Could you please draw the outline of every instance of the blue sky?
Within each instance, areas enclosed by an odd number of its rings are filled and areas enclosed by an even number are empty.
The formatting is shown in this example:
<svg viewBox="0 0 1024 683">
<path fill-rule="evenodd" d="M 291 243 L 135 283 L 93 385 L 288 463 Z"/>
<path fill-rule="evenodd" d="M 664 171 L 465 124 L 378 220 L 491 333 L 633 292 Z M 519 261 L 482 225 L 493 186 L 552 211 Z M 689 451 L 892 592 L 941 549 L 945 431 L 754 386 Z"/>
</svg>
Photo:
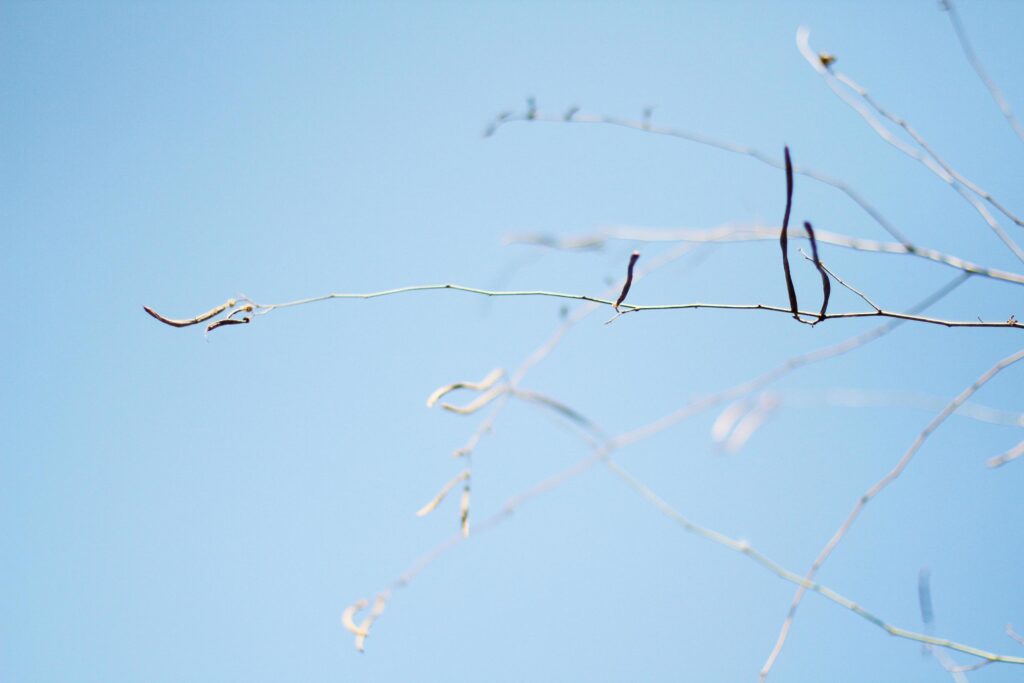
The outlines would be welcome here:
<svg viewBox="0 0 1024 683">
<path fill-rule="evenodd" d="M 339 619 L 345 607 L 382 589 L 458 528 L 458 495 L 423 520 L 413 513 L 463 467 L 451 457 L 484 418 L 425 409 L 424 399 L 439 385 L 517 366 L 560 324 L 563 301 L 534 298 L 487 300 L 452 292 L 425 292 L 367 301 L 336 301 L 283 310 L 204 338 L 201 328 L 171 329 L 144 315 L 143 304 L 182 318 L 244 293 L 261 303 L 430 283 L 598 294 L 623 273 L 633 243 L 616 242 L 599 251 L 563 252 L 502 243 L 511 233 L 584 234 L 612 224 L 702 228 L 733 222 L 779 223 L 783 206 L 783 174 L 749 159 L 683 141 L 605 126 L 513 122 L 486 140 L 481 133 L 495 114 L 535 98 L 541 112 L 581 111 L 635 118 L 652 105 L 653 121 L 782 154 L 848 182 L 916 243 L 1018 273 L 1024 270 L 964 201 L 923 168 L 886 145 L 830 92 L 795 49 L 797 26 L 810 26 L 812 43 L 922 133 L 953 165 L 1018 212 L 1024 211 L 1024 149 L 964 59 L 945 13 L 926 0 L 895 3 L 240 3 L 92 4 L 7 2 L 0 7 L 0 214 L 4 223 L 0 277 L 5 296 L 0 444 L 0 678 L 13 681 L 552 680 L 755 680 L 785 616 L 794 588 L 744 558 L 682 531 L 600 466 L 538 498 L 488 533 L 474 534 L 395 593 L 360 655 Z M 909 406 L 905 394 L 946 401 L 1021 344 L 1019 330 L 948 329 L 909 324 L 856 353 L 799 371 L 772 386 L 782 406 L 737 454 L 717 454 L 709 435 L 721 405 L 616 454 L 618 461 L 686 516 L 756 547 L 789 569 L 803 573 L 864 490 L 890 469 L 937 410 Z M 871 503 L 819 578 L 898 626 L 921 631 L 916 577 L 931 568 L 936 634 L 996 652 L 1024 655 L 1002 630 L 1009 621 L 1024 629 L 1020 525 L 1024 462 L 990 471 L 984 460 L 1020 442 L 1021 429 L 954 416 L 937 431 L 899 481 Z M 625 316 L 607 327 L 603 311 L 576 327 L 521 385 L 569 404 L 615 434 L 637 428 L 699 396 L 730 387 L 799 354 L 865 332 L 875 321 L 835 320 L 811 329 L 780 315 L 719 311 L 676 311 Z M 946 680 L 951 676 L 920 650 L 813 594 L 804 603 L 770 681 Z M 485 519 L 511 497 L 587 455 L 587 446 L 544 410 L 513 400 L 474 455 L 472 520 Z M 635 303 L 707 301 L 784 304 L 786 294 L 775 243 L 704 246 L 633 285 Z M 954 277 L 955 271 L 919 260 L 824 247 L 824 260 L 886 308 L 904 309 Z M 1024 111 L 1020 4 L 963 2 L 960 11 L 981 60 L 1017 111 Z M 829 230 L 886 241 L 886 233 L 843 194 L 798 176 L 793 216 Z M 1024 319 L 1016 286 L 975 278 L 932 309 L 940 318 Z M 981 406 L 1024 412 L 1020 367 L 1007 370 L 976 396 Z M 819 300 L 817 274 L 795 254 L 796 286 L 809 307 Z M 884 398 L 882 406 L 848 409 L 824 400 L 836 388 Z M 967 675 L 974 681 L 1019 681 L 1020 667 L 993 665 Z M 837 288 L 833 310 L 861 310 L 865 304 Z M 643 244 L 641 267 L 673 247 Z"/>
</svg>

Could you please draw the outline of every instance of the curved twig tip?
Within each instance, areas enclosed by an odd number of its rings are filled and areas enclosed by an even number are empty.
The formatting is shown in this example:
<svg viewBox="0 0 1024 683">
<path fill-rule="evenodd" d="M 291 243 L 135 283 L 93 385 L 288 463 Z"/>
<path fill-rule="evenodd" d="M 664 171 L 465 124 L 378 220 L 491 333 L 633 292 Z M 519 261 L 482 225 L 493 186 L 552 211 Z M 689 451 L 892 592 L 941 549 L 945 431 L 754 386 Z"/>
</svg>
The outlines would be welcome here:
<svg viewBox="0 0 1024 683">
<path fill-rule="evenodd" d="M 175 327 L 185 327 L 197 324 L 213 318 L 228 309 L 234 307 L 237 303 L 235 299 L 229 299 L 224 303 L 194 317 L 187 319 L 174 319 L 166 317 L 147 306 L 143 306 L 145 312 L 162 323 Z"/>
</svg>

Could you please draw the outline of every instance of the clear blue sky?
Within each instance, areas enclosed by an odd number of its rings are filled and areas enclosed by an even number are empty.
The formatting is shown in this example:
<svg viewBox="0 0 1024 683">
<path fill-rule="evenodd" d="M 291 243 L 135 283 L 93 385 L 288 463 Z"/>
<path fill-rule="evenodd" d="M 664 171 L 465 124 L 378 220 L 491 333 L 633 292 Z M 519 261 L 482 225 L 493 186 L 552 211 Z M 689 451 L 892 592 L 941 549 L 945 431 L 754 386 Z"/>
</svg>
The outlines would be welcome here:
<svg viewBox="0 0 1024 683">
<path fill-rule="evenodd" d="M 963 58 L 947 18 L 931 0 L 894 3 L 4 3 L 0 8 L 0 286 L 5 292 L 0 377 L 0 679 L 6 681 L 625 681 L 752 681 L 774 642 L 794 588 L 736 554 L 685 533 L 600 467 L 521 508 L 511 520 L 444 555 L 395 595 L 360 655 L 339 620 L 344 607 L 381 589 L 458 528 L 457 496 L 424 520 L 412 514 L 462 467 L 450 457 L 482 420 L 424 408 L 436 386 L 517 365 L 558 325 L 562 302 L 542 299 L 485 300 L 447 291 L 277 311 L 243 328 L 174 330 L 144 315 L 142 304 L 183 318 L 243 292 L 261 302 L 428 283 L 599 293 L 623 272 L 632 243 L 576 254 L 501 244 L 509 232 L 580 234 L 611 224 L 693 228 L 782 218 L 783 175 L 750 159 L 677 140 L 595 125 L 512 124 L 487 140 L 480 133 L 495 114 L 535 97 L 542 111 L 582 110 L 637 118 L 654 105 L 653 121 L 761 148 L 776 157 L 788 143 L 797 161 L 848 181 L 919 244 L 1020 273 L 1023 268 L 951 189 L 884 143 L 828 90 L 795 49 L 796 27 L 810 26 L 813 44 L 919 129 L 952 164 L 1019 212 L 1024 211 L 1024 150 Z M 803 370 L 774 386 L 783 406 L 737 455 L 716 454 L 709 433 L 720 406 L 617 454 L 620 462 L 693 520 L 748 541 L 785 566 L 802 573 L 863 491 L 892 467 L 932 415 L 908 405 L 845 409 L 821 400 L 829 388 L 950 398 L 1024 339 L 1018 330 L 950 330 L 909 325 L 852 355 Z M 991 471 L 984 460 L 1020 442 L 1022 429 L 954 417 L 935 434 L 900 480 L 871 504 L 820 575 L 820 580 L 905 629 L 920 630 L 917 571 L 931 568 L 937 634 L 994 651 L 1024 655 L 1002 630 L 1008 621 L 1024 629 L 1022 461 Z M 833 321 L 812 330 L 781 315 L 684 310 L 587 320 L 522 385 L 573 405 L 614 434 L 638 427 L 700 394 L 729 387 L 790 357 L 864 332 L 874 321 Z M 920 649 L 813 595 L 805 601 L 772 681 L 943 681 L 950 676 Z M 511 496 L 587 455 L 586 447 L 542 410 L 513 402 L 474 457 L 473 520 L 485 518 Z M 786 302 L 775 243 L 705 249 L 634 285 L 631 302 Z M 960 10 L 980 57 L 1017 111 L 1024 113 L 1024 4 L 964 2 Z M 825 261 L 885 307 L 903 309 L 954 276 L 948 268 L 901 257 L 850 253 L 825 246 Z M 883 240 L 888 236 L 841 193 L 798 177 L 793 217 L 830 230 Z M 1019 288 L 981 280 L 969 282 L 932 311 L 949 318 L 1024 318 Z M 1023 367 L 1008 370 L 976 397 L 982 405 L 1024 412 Z M 818 300 L 817 274 L 793 252 L 798 288 L 809 307 Z M 972 681 L 1021 681 L 1024 667 L 994 665 L 968 675 Z M 835 310 L 864 308 L 848 291 L 835 292 Z M 643 244 L 641 266 L 669 247 Z"/>
</svg>

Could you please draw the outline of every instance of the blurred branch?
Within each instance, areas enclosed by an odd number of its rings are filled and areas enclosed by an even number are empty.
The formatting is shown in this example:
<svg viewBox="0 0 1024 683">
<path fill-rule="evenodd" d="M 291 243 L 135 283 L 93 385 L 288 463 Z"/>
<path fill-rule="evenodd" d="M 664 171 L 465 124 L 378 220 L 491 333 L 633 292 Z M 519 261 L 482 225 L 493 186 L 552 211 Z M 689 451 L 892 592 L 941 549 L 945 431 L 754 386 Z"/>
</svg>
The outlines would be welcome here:
<svg viewBox="0 0 1024 683">
<path fill-rule="evenodd" d="M 1003 370 L 1024 358 L 1024 348 L 999 361 L 965 389 L 926 425 L 892 470 L 870 488 L 859 498 L 845 520 L 816 558 L 805 576 L 808 581 L 813 580 L 818 571 L 846 535 L 868 503 L 877 496 L 899 477 L 932 433 L 965 402 L 986 384 Z M 806 591 L 802 585 L 796 592 L 774 647 L 762 668 L 760 676 L 762 681 L 767 678 L 785 643 L 796 613 Z"/>
<path fill-rule="evenodd" d="M 843 342 L 814 351 L 794 356 L 774 369 L 754 379 L 715 393 L 694 399 L 672 413 L 639 428 L 607 440 L 601 431 L 584 417 L 574 422 L 590 426 L 587 431 L 598 435 L 587 442 L 595 452 L 568 468 L 544 480 L 522 493 L 509 499 L 499 511 L 474 527 L 477 534 L 490 530 L 512 515 L 514 511 L 527 502 L 586 472 L 602 460 L 604 454 L 627 446 L 654 435 L 702 411 L 751 393 L 803 367 L 848 353 L 874 341 L 894 330 L 906 321 L 892 320 Z M 500 398 L 497 406 L 473 434 L 467 446 L 456 451 L 456 455 L 470 458 L 481 438 L 489 432 L 511 396 L 518 394 L 539 405 L 551 406 L 553 400 L 519 388 L 519 384 L 530 369 L 549 355 L 573 326 L 596 311 L 600 306 L 591 302 L 581 306 L 539 347 L 523 362 L 510 379 L 507 392 Z M 444 541 L 419 559 L 386 589 L 377 595 L 386 603 L 396 590 L 406 586 L 424 569 L 464 540 L 464 535 L 459 533 Z M 968 279 L 969 275 L 963 274 L 915 305 L 911 311 L 923 311 L 942 299 Z M 693 245 L 684 245 L 679 249 L 653 260 L 646 269 L 635 274 L 637 280 L 688 252 Z M 365 635 L 357 634 L 357 647 L 365 640 Z M 560 408 L 557 413 L 566 414 Z"/>
<path fill-rule="evenodd" d="M 575 106 L 563 115 L 547 114 L 528 109 L 526 113 L 506 112 L 498 116 L 484 131 L 485 138 L 493 135 L 501 126 L 514 122 L 583 123 L 617 126 L 653 134 L 674 137 L 735 154 L 750 157 L 764 164 L 780 170 L 786 169 L 784 162 L 752 147 L 716 139 L 705 135 L 650 123 L 649 119 L 638 120 L 597 114 L 582 114 Z M 840 191 L 862 208 L 875 222 L 905 247 L 912 250 L 914 246 L 906 236 L 882 216 L 880 212 L 844 181 L 800 165 L 794 165 L 793 172 L 830 186 Z"/>
<path fill-rule="evenodd" d="M 599 248 L 611 240 L 643 242 L 683 242 L 706 243 L 758 241 L 779 241 L 780 228 L 760 226 L 725 225 L 716 228 L 700 229 L 681 228 L 677 229 L 648 228 L 627 226 L 609 227 L 590 234 L 560 238 L 548 235 L 526 234 L 511 235 L 505 238 L 507 244 L 532 244 L 559 249 L 574 250 Z M 848 249 L 864 252 L 914 256 L 984 277 L 1020 285 L 1024 283 L 1024 275 L 990 268 L 934 250 L 920 247 L 909 248 L 903 244 L 881 242 L 859 238 L 833 232 L 815 230 L 817 241 Z M 806 239 L 808 234 L 803 229 L 790 233 L 791 238 Z"/>
<path fill-rule="evenodd" d="M 868 91 L 846 75 L 833 70 L 831 65 L 827 66 L 822 62 L 820 55 L 812 50 L 808 42 L 809 30 L 802 26 L 797 33 L 797 44 L 802 55 L 827 84 L 844 102 L 858 113 L 882 139 L 908 156 L 918 161 L 951 187 L 975 209 L 999 238 L 1020 260 L 1024 262 L 1024 252 L 1004 230 L 984 206 L 972 193 L 976 194 L 1018 225 L 1024 227 L 1024 222 L 1011 212 L 990 194 L 956 171 L 940 157 L 906 120 L 891 113 L 873 98 Z M 904 130 L 923 151 L 916 149 L 891 133 L 871 111 L 872 109 L 878 114 Z M 843 90 L 840 84 L 849 90 Z"/>
<path fill-rule="evenodd" d="M 940 0 L 940 7 L 947 12 L 959 42 L 966 58 L 973 69 L 990 93 L 1003 115 L 1019 138 L 1024 141 L 1024 128 L 1014 114 L 1010 105 L 995 82 L 989 76 L 977 57 L 952 0 Z"/>
<path fill-rule="evenodd" d="M 605 462 L 609 470 L 646 500 L 688 532 L 744 555 L 784 580 L 798 585 L 801 591 L 810 590 L 847 609 L 894 636 L 923 643 L 929 646 L 946 648 L 979 657 L 985 660 L 973 669 L 992 662 L 1024 664 L 1024 657 L 996 654 L 970 646 L 893 626 L 855 602 L 833 590 L 788 570 L 755 549 L 745 540 L 735 539 L 692 522 L 659 497 L 647 486 L 628 473 L 610 458 L 606 457 Z"/>
<path fill-rule="evenodd" d="M 784 404 L 808 407 L 827 405 L 848 408 L 883 407 L 904 407 L 918 410 L 935 411 L 941 410 L 948 401 L 937 396 L 910 392 L 890 392 L 853 389 L 830 388 L 825 390 L 788 392 L 776 395 Z M 1024 413 L 998 409 L 966 401 L 953 415 L 986 423 L 1018 427 L 1024 427 Z"/>
</svg>

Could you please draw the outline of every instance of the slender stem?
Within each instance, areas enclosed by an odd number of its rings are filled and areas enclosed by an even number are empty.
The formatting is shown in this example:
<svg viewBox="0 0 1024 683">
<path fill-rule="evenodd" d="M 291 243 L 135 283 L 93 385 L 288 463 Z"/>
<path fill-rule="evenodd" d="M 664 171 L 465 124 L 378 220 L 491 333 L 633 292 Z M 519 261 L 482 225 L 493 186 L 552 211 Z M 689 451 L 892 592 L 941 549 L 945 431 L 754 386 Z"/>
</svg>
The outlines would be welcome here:
<svg viewBox="0 0 1024 683">
<path fill-rule="evenodd" d="M 692 522 L 659 497 L 647 486 L 635 478 L 610 458 L 606 456 L 604 462 L 610 471 L 664 514 L 681 526 L 684 530 L 744 555 L 782 579 L 799 586 L 801 591 L 812 591 L 849 610 L 890 634 L 902 638 L 961 652 L 979 657 L 988 662 L 999 662 L 1017 664 L 1024 664 L 1024 657 L 997 654 L 971 646 L 893 626 L 854 601 L 831 589 L 787 569 L 755 549 L 746 541 L 729 537 L 721 533 Z"/>
<path fill-rule="evenodd" d="M 485 135 L 490 135 L 503 125 L 514 122 L 583 123 L 607 125 L 627 128 L 653 134 L 674 137 L 739 155 L 747 156 L 774 168 L 784 171 L 784 162 L 749 146 L 720 140 L 701 134 L 670 127 L 652 124 L 648 121 L 596 114 L 583 114 L 573 111 L 568 115 L 553 115 L 532 111 L 521 115 L 511 114 L 500 117 L 486 130 Z M 862 208 L 872 219 L 895 239 L 908 248 L 913 248 L 911 241 L 893 225 L 872 205 L 844 181 L 804 166 L 794 165 L 793 172 L 830 186 L 840 191 Z"/>
<path fill-rule="evenodd" d="M 894 481 L 899 477 L 932 433 L 965 402 L 1000 372 L 1024 358 L 1024 348 L 999 361 L 966 388 L 926 425 L 894 467 L 859 498 L 844 521 L 816 558 L 805 576 L 808 581 L 812 581 L 821 567 L 846 535 L 868 503 L 876 497 Z M 776 643 L 761 670 L 760 677 L 762 681 L 766 679 L 783 648 L 794 620 L 797 611 L 806 591 L 805 586 L 800 586 L 795 593 L 785 620 L 780 630 Z"/>
<path fill-rule="evenodd" d="M 1002 113 L 1018 136 L 1024 141 L 1024 128 L 1014 114 L 1012 108 L 1003 95 L 999 87 L 989 76 L 975 53 L 952 0 L 941 0 L 942 7 L 948 14 L 961 47 L 970 65 L 988 90 Z"/>
<path fill-rule="evenodd" d="M 681 228 L 673 229 L 620 226 L 609 227 L 592 234 L 562 238 L 531 234 L 512 235 L 506 238 L 506 243 L 525 243 L 570 250 L 600 248 L 606 241 L 615 240 L 642 242 L 692 242 L 697 243 L 720 242 L 778 241 L 780 229 L 775 227 L 732 225 L 725 225 L 716 228 L 702 229 Z M 928 260 L 966 272 L 997 280 L 1024 285 L 1024 275 L 987 267 L 931 249 L 920 247 L 911 248 L 899 243 L 883 242 L 855 237 L 833 232 L 816 230 L 815 234 L 818 242 L 858 251 L 899 255 L 907 255 Z M 793 231 L 790 238 L 807 238 L 806 233 Z"/>
<path fill-rule="evenodd" d="M 1002 242 L 1019 260 L 1024 261 L 1024 251 L 1002 228 L 981 202 L 974 195 L 978 195 L 1019 225 L 1024 226 L 1024 222 L 1019 219 L 987 192 L 952 169 L 905 120 L 889 112 L 870 96 L 867 90 L 848 77 L 825 66 L 818 53 L 814 52 L 808 42 L 809 30 L 802 26 L 797 33 L 796 41 L 800 52 L 814 70 L 822 77 L 833 92 L 864 119 L 883 140 L 908 156 L 918 161 L 951 187 L 973 207 Z M 902 128 L 923 149 L 923 153 L 894 135 L 872 114 L 871 109 L 883 117 Z"/>
<path fill-rule="evenodd" d="M 431 284 L 410 286 L 366 293 L 332 293 L 288 302 L 272 304 L 254 304 L 257 315 L 264 315 L 274 310 L 336 299 L 369 299 L 423 291 L 450 290 L 491 297 L 542 297 L 585 301 L 615 308 L 615 302 L 609 299 L 581 294 L 534 290 L 506 291 L 488 290 L 454 284 Z M 1024 329 L 1024 323 L 1013 319 L 1002 322 L 986 322 L 978 320 L 949 320 L 887 310 L 873 310 L 824 314 L 821 320 L 884 317 L 954 328 L 1007 328 Z M 792 314 L 792 310 L 787 307 L 762 304 L 730 304 L 691 302 L 692 303 L 641 305 L 621 303 L 619 308 L 626 313 L 635 313 L 645 311 L 657 311 L 703 309 L 728 310 L 749 310 Z M 818 312 L 797 311 L 799 315 L 818 317 Z"/>
</svg>

